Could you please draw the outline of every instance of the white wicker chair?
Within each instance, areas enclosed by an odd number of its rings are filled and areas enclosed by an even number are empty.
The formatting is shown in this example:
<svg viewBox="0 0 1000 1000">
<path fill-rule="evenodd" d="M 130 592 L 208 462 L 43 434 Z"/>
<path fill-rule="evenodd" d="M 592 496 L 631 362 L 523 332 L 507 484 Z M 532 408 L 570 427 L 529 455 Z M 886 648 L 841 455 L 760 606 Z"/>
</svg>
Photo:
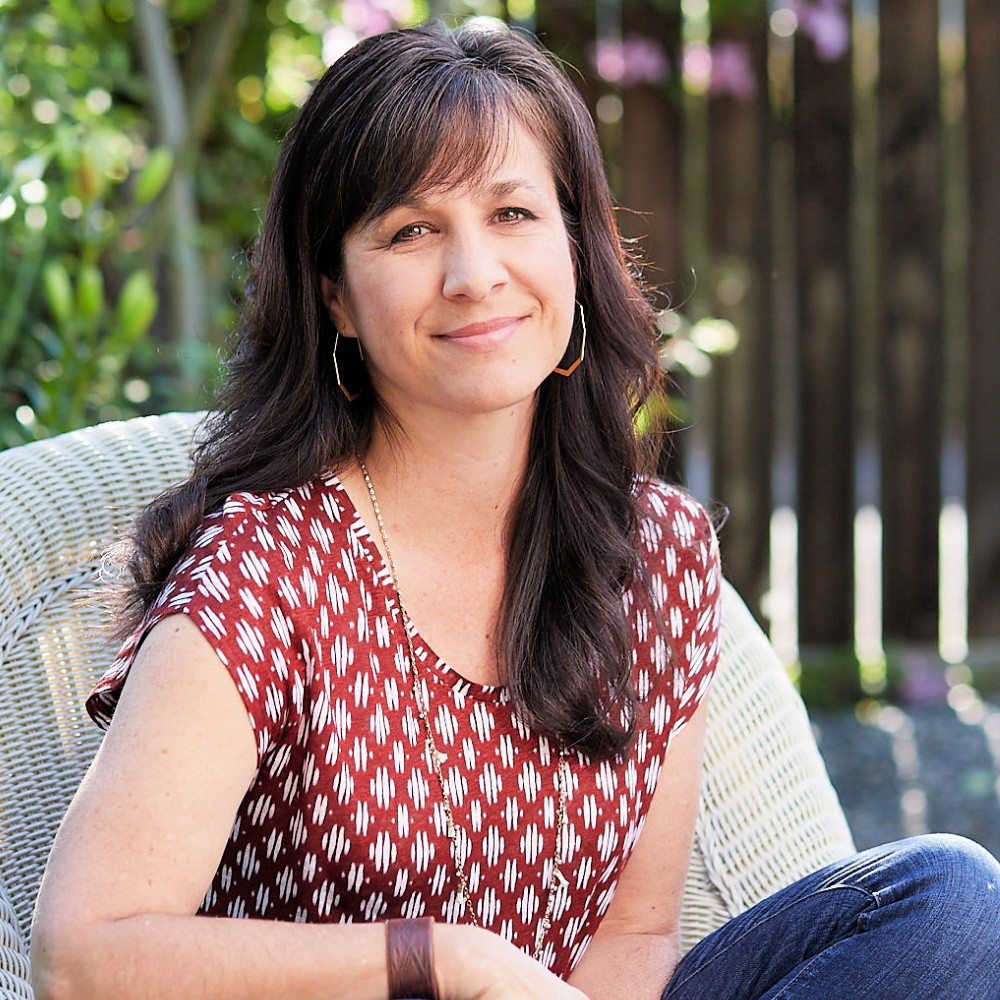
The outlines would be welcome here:
<svg viewBox="0 0 1000 1000">
<path fill-rule="evenodd" d="M 32 998 L 28 977 L 28 935 L 34 899 L 52 838 L 69 800 L 99 743 L 99 733 L 86 716 L 83 699 L 111 656 L 100 599 L 102 554 L 142 505 L 167 486 L 185 478 L 196 414 L 173 414 L 101 425 L 0 453 L 0 998 Z M 735 592 L 725 585 L 722 657 L 711 696 L 702 799 L 682 916 L 682 943 L 684 950 L 727 919 L 796 878 L 852 851 L 850 833 L 814 741 L 802 704 L 768 642 Z"/>
</svg>

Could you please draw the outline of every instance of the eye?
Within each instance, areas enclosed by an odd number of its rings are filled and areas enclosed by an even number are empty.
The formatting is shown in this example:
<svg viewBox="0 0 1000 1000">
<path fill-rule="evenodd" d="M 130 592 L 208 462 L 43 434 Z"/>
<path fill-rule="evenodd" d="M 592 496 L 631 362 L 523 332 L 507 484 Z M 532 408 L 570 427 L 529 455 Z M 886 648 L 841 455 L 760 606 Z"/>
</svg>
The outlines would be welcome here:
<svg viewBox="0 0 1000 1000">
<path fill-rule="evenodd" d="M 410 242 L 431 231 L 431 227 L 427 224 L 423 223 L 414 223 L 404 227 L 394 234 L 390 242 L 394 244 Z"/>
<path fill-rule="evenodd" d="M 526 209 L 514 207 L 507 207 L 499 210 L 496 214 L 496 217 L 499 222 L 506 223 L 518 223 L 535 217 L 531 212 Z"/>
</svg>

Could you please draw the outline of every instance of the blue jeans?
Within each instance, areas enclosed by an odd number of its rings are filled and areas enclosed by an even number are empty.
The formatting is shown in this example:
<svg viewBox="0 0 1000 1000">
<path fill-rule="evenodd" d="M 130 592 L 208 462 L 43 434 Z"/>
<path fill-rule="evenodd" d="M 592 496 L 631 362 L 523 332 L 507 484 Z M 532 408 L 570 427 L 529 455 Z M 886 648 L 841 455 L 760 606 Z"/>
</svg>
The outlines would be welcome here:
<svg viewBox="0 0 1000 1000">
<path fill-rule="evenodd" d="M 735 918 L 702 940 L 681 960 L 663 994 L 663 1000 L 1000 1000 L 1000 863 L 978 844 L 952 835 L 925 835 L 866 851 L 829 866 L 780 891 Z"/>
</svg>

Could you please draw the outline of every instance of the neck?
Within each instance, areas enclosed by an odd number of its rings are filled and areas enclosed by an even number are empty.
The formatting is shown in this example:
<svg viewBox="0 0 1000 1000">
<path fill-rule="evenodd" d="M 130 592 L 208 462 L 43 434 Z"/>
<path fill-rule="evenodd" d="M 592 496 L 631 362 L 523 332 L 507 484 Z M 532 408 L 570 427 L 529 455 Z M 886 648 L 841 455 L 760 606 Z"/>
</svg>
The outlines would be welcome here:
<svg viewBox="0 0 1000 1000">
<path fill-rule="evenodd" d="M 454 536 L 465 535 L 472 529 L 479 538 L 500 540 L 508 512 L 523 479 L 527 462 L 534 401 L 528 400 L 523 404 L 493 413 L 422 420 L 422 414 L 412 412 L 396 427 L 377 420 L 365 462 L 376 484 L 379 497 L 395 521 L 410 532 L 424 534 L 422 529 Z"/>
</svg>

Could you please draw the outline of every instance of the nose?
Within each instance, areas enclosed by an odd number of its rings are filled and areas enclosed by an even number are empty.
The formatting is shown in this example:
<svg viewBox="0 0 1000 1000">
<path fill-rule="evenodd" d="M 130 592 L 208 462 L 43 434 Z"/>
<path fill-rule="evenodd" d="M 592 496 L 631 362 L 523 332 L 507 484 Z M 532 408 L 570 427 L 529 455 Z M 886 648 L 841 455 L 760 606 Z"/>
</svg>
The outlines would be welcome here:
<svg viewBox="0 0 1000 1000">
<path fill-rule="evenodd" d="M 508 272 L 495 238 L 488 233 L 467 233 L 453 234 L 446 244 L 442 292 L 446 297 L 480 301 L 508 281 Z"/>
</svg>

